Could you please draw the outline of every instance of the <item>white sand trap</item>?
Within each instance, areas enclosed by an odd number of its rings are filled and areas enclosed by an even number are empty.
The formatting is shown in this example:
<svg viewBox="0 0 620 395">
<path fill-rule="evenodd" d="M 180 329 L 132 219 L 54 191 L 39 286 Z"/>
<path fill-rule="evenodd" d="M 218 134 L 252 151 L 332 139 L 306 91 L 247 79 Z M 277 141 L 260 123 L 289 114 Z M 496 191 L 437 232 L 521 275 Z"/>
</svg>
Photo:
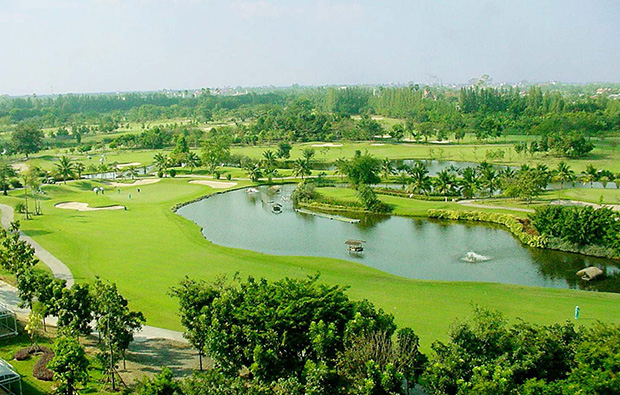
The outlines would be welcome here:
<svg viewBox="0 0 620 395">
<path fill-rule="evenodd" d="M 238 182 L 221 182 L 217 181 L 201 180 L 191 180 L 193 181 L 189 181 L 189 183 L 196 184 L 205 185 L 215 189 L 224 189 L 236 186 Z"/>
<path fill-rule="evenodd" d="M 386 144 L 382 143 L 372 143 L 369 145 L 374 146 L 383 146 Z"/>
<path fill-rule="evenodd" d="M 126 183 L 110 182 L 109 185 L 115 187 L 136 186 L 152 184 L 153 184 L 158 182 L 162 180 L 159 178 L 150 178 L 146 179 L 143 179 L 137 180 L 131 183 Z"/>
<path fill-rule="evenodd" d="M 428 141 L 428 143 L 433 144 L 450 144 L 451 142 L 451 140 L 444 140 L 440 141 L 436 140 L 431 140 L 433 141 Z"/>
<path fill-rule="evenodd" d="M 115 166 L 119 169 L 122 169 L 126 167 L 134 166 L 138 166 L 142 164 L 139 162 L 131 162 L 133 163 L 128 163 L 118 164 Z"/>
<path fill-rule="evenodd" d="M 312 147 L 339 147 L 343 146 L 343 144 L 325 143 L 321 144 L 312 144 Z"/>
<path fill-rule="evenodd" d="M 112 206 L 100 207 L 89 207 L 89 203 L 75 202 L 66 202 L 64 203 L 59 203 L 54 206 L 57 208 L 64 209 L 68 209 L 80 211 L 90 211 L 111 210 L 124 210 L 125 206 L 116 205 Z"/>
</svg>

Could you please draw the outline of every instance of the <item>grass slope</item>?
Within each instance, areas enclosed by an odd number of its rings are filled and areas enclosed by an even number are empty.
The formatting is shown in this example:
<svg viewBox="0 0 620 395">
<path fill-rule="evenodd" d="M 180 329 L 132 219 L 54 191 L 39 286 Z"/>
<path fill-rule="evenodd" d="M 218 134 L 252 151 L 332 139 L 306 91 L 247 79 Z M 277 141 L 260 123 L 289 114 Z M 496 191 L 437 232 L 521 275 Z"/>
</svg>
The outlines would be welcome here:
<svg viewBox="0 0 620 395">
<path fill-rule="evenodd" d="M 424 281 L 407 279 L 384 273 L 356 263 L 326 258 L 273 256 L 215 245 L 205 240 L 195 224 L 173 213 L 170 209 L 174 204 L 214 192 L 210 187 L 188 183 L 186 179 L 166 179 L 158 183 L 142 186 L 140 194 L 133 186 L 120 187 L 120 193 L 109 187 L 105 195 L 95 195 L 91 189 L 97 183 L 81 182 L 45 187 L 46 199 L 43 203 L 44 215 L 22 223 L 22 228 L 69 266 L 79 282 L 89 281 L 98 276 L 116 282 L 120 290 L 131 302 L 131 307 L 144 312 L 149 324 L 178 330 L 182 329 L 177 314 L 177 302 L 168 295 L 170 288 L 186 275 L 197 278 L 212 279 L 221 274 L 262 277 L 277 279 L 287 276 L 300 277 L 320 273 L 323 282 L 350 286 L 349 295 L 356 299 L 367 298 L 395 316 L 398 324 L 412 327 L 421 337 L 423 346 L 426 351 L 433 340 L 446 337 L 447 328 L 458 317 L 467 316 L 473 302 L 499 310 L 512 319 L 519 317 L 532 322 L 547 324 L 571 319 L 575 304 L 580 306 L 584 323 L 597 319 L 620 323 L 619 294 L 612 294 L 483 283 Z M 68 201 L 86 202 L 92 206 L 127 205 L 128 211 L 102 211 L 82 212 L 53 208 L 55 203 Z M 0 202 L 16 203 L 18 197 L 2 197 Z"/>
</svg>

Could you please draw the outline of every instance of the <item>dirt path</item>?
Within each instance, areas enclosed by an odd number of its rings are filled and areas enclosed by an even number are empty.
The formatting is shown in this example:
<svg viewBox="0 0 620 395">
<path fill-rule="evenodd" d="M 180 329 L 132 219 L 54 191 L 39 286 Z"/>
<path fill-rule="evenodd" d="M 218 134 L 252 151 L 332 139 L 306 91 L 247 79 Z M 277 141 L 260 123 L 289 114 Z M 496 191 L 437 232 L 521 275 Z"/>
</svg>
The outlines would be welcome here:
<svg viewBox="0 0 620 395">
<path fill-rule="evenodd" d="M 49 267 L 56 278 L 66 279 L 68 288 L 72 287 L 75 281 L 69 268 L 30 237 L 20 231 L 20 237 L 34 247 L 36 256 L 45 264 Z M 135 335 L 135 342 L 144 342 L 148 340 L 159 339 L 164 339 L 187 343 L 187 340 L 183 338 L 182 332 L 145 325 L 140 332 Z M 18 309 L 19 298 L 15 288 L 5 283 L 0 282 L 0 298 L 12 308 L 26 316 L 29 310 Z M 12 207 L 4 204 L 0 204 L 0 210 L 2 210 L 1 222 L 4 227 L 8 227 L 13 220 L 14 216 L 14 212 Z"/>
<path fill-rule="evenodd" d="M 462 200 L 457 202 L 458 204 L 469 207 L 477 208 L 496 209 L 506 210 L 520 212 L 534 213 L 535 211 L 534 209 L 520 208 L 489 205 L 480 204 L 476 204 L 474 200 Z"/>
</svg>

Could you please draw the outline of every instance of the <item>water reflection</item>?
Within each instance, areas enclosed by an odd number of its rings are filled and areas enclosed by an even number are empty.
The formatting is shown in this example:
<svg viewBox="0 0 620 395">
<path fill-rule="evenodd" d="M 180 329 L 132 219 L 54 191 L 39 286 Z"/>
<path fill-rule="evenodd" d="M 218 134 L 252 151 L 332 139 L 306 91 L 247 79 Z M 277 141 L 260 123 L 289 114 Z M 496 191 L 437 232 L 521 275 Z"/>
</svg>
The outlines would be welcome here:
<svg viewBox="0 0 620 395">
<path fill-rule="evenodd" d="M 356 261 L 383 271 L 410 278 L 456 281 L 485 281 L 562 288 L 574 288 L 615 292 L 620 292 L 620 269 L 615 261 L 545 250 L 528 248 L 522 245 L 508 232 L 498 226 L 384 216 L 357 216 L 361 222 L 354 224 L 341 221 L 331 216 L 323 217 L 294 212 L 289 197 L 294 186 L 284 186 L 279 193 L 270 193 L 264 188 L 253 195 L 241 190 L 221 194 L 181 208 L 179 214 L 199 224 L 206 238 L 217 244 L 279 255 L 322 256 Z M 601 281 L 585 282 L 575 275 L 576 271 L 591 265 L 600 267 L 609 274 Z M 362 257 L 350 256 L 344 244 L 347 239 L 367 240 Z M 489 261 L 469 263 L 462 260 L 468 252 L 490 257 Z M 282 203 L 283 212 L 276 215 L 270 210 L 273 203 Z"/>
</svg>

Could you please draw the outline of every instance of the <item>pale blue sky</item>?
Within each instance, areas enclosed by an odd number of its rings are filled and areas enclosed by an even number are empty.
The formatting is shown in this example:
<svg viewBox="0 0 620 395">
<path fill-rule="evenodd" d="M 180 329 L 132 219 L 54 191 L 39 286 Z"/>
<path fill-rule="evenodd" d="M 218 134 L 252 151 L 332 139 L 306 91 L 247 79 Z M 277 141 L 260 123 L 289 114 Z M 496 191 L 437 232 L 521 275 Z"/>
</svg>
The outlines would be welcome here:
<svg viewBox="0 0 620 395">
<path fill-rule="evenodd" d="M 387 0 L 383 1 L 343 0 L 324 1 L 302 0 L 0 0 L 0 94 L 57 93 L 173 89 L 227 86 L 301 85 L 401 83 L 466 82 L 471 78 L 488 73 L 496 82 L 541 81 L 591 82 L 596 81 L 620 82 L 620 1 L 586 0 L 545 1 Z"/>
</svg>

